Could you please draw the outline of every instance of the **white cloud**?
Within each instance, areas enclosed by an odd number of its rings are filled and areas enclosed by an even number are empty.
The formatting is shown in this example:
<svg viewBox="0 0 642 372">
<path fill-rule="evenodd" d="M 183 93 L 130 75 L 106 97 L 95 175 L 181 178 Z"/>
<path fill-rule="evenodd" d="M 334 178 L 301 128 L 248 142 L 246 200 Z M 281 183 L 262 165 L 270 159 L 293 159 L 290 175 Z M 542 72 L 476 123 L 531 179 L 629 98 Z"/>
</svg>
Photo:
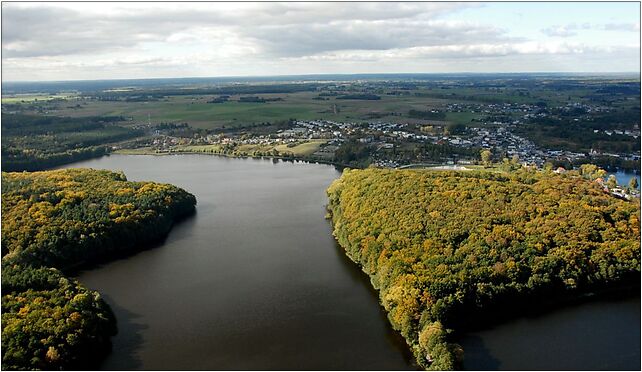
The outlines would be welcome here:
<svg viewBox="0 0 642 372">
<path fill-rule="evenodd" d="M 531 41 L 525 42 L 495 44 L 447 45 L 420 47 L 398 48 L 382 51 L 356 50 L 322 53 L 308 56 L 283 59 L 290 62 L 303 61 L 365 61 L 398 60 L 417 59 L 415 60 L 437 59 L 492 58 L 513 55 L 553 55 L 576 54 L 587 54 L 591 53 L 598 54 L 618 53 L 626 51 L 634 51 L 638 48 L 634 46 L 622 47 L 596 47 L 583 44 L 560 42 L 536 42 Z"/>
<path fill-rule="evenodd" d="M 545 28 L 540 31 L 548 36 L 561 37 L 568 37 L 577 35 L 578 31 L 585 30 L 612 31 L 640 32 L 640 26 L 639 21 L 635 23 L 614 23 L 598 24 L 584 23 L 580 25 L 573 23 L 566 25 L 558 25 Z"/>
<path fill-rule="evenodd" d="M 554 27 L 550 27 L 543 29 L 542 30 L 542 31 L 545 35 L 553 37 L 568 37 L 577 35 L 576 28 L 573 26 L 552 26 Z"/>
<path fill-rule="evenodd" d="M 632 58 L 631 50 L 640 49 L 629 39 L 602 44 L 581 41 L 575 37 L 584 32 L 639 32 L 639 23 L 571 23 L 567 25 L 550 25 L 540 30 L 545 35 L 538 38 L 516 37 L 511 29 L 492 19 L 459 19 L 455 16 L 463 9 L 473 10 L 483 5 L 471 3 L 271 3 L 3 3 L 2 36 L 3 70 L 5 79 L 41 79 L 248 75 L 281 73 L 368 72 L 378 68 L 396 72 L 422 72 L 426 68 L 446 71 L 450 69 L 495 71 L 509 61 L 515 64 L 511 68 L 516 71 L 537 61 L 548 68 L 557 60 L 575 61 L 579 69 L 595 65 L 584 59 L 589 56 L 597 61 L 617 61 L 619 69 L 639 65 L 639 56 Z M 614 64 L 603 62 L 606 70 Z"/>
</svg>

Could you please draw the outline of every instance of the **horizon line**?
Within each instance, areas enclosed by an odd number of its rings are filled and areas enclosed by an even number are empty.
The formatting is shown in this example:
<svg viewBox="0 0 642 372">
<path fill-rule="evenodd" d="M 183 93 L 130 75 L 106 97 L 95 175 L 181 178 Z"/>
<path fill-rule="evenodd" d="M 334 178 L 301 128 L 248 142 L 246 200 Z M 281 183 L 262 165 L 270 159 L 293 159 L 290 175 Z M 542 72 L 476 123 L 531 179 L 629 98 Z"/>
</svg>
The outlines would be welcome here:
<svg viewBox="0 0 642 372">
<path fill-rule="evenodd" d="M 264 78 L 278 78 L 311 77 L 336 76 L 356 76 L 361 75 L 366 76 L 389 75 L 494 75 L 566 75 L 595 76 L 618 75 L 635 75 L 640 78 L 641 71 L 616 72 L 570 72 L 540 71 L 534 72 L 529 72 L 390 72 L 368 73 L 321 73 L 299 74 L 253 75 L 208 76 L 161 77 L 125 78 L 83 79 L 55 80 L 15 80 L 1 81 L 1 84 L 30 83 L 62 83 L 85 82 L 114 81 L 149 80 L 192 79 L 241 79 Z"/>
</svg>

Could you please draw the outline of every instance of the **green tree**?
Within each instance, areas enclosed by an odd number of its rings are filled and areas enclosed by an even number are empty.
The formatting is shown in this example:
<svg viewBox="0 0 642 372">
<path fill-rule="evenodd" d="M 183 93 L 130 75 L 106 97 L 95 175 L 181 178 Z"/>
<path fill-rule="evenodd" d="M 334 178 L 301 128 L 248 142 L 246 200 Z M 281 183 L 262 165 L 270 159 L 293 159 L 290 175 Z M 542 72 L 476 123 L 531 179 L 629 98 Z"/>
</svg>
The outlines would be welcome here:
<svg viewBox="0 0 642 372">
<path fill-rule="evenodd" d="M 594 175 L 597 170 L 597 166 L 593 164 L 582 164 L 580 167 L 580 174 L 586 178 L 591 179 Z"/>
<path fill-rule="evenodd" d="M 394 329 L 398 330 L 411 346 L 416 359 L 422 367 L 439 370 L 457 368 L 461 349 L 452 344 L 451 331 L 471 325 L 486 311 L 515 312 L 514 306 L 533 306 L 541 298 L 555 299 L 581 291 L 591 291 L 593 286 L 624 285 L 630 280 L 639 281 L 640 265 L 640 205 L 597 191 L 592 179 L 600 170 L 594 166 L 584 169 L 591 180 L 571 171 L 560 177 L 550 172 L 539 172 L 524 168 L 507 174 L 486 171 L 440 172 L 376 169 L 348 170 L 328 188 L 328 207 L 335 235 L 348 256 L 362 267 L 379 293 L 381 302 Z"/>
<path fill-rule="evenodd" d="M 607 186 L 612 189 L 617 187 L 617 180 L 615 176 L 614 175 L 610 175 L 606 183 Z"/>
<path fill-rule="evenodd" d="M 514 165 L 519 165 L 519 157 L 516 153 L 515 155 L 513 155 L 511 159 L 511 163 Z"/>
<path fill-rule="evenodd" d="M 638 182 L 636 177 L 632 177 L 629 182 L 629 187 L 633 190 L 637 190 L 638 186 Z"/>
<path fill-rule="evenodd" d="M 483 149 L 485 150 L 481 150 L 480 155 L 482 163 L 484 166 L 485 167 L 491 166 L 490 165 L 492 155 L 491 151 L 487 149 Z"/>
<path fill-rule="evenodd" d="M 110 309 L 97 292 L 88 290 L 75 280 L 67 278 L 57 269 L 106 260 L 121 252 L 135 250 L 166 235 L 176 220 L 193 212 L 196 201 L 193 195 L 172 185 L 149 182 L 128 182 L 124 173 L 86 169 L 68 169 L 42 172 L 2 173 L 1 234 L 2 258 L 2 368 L 18 370 L 41 369 L 49 370 L 70 369 L 93 369 L 109 346 L 109 337 L 115 333 L 115 321 Z"/>
<path fill-rule="evenodd" d="M 587 179 L 592 180 L 594 180 L 598 178 L 603 178 L 607 175 L 606 171 L 593 164 L 582 164 L 580 167 L 580 174 Z"/>
</svg>

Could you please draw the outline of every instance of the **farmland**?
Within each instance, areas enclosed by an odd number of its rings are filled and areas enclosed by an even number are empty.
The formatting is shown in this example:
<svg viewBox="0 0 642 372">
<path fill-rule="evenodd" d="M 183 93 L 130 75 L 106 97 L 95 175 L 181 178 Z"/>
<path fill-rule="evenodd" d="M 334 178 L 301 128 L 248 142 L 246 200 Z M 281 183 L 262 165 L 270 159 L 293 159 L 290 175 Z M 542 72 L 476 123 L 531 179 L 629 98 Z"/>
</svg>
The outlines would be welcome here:
<svg viewBox="0 0 642 372">
<path fill-rule="evenodd" d="M 191 153 L 214 154 L 238 156 L 257 156 L 257 154 L 262 154 L 280 157 L 310 157 L 328 142 L 325 140 L 311 140 L 284 144 L 245 144 L 237 146 L 233 148 L 215 144 L 209 145 L 179 145 L 168 151 L 160 151 L 150 147 L 144 147 L 133 149 L 122 149 L 117 151 L 117 153 L 127 155 L 157 155 L 177 153 Z"/>
<path fill-rule="evenodd" d="M 263 94 L 261 98 L 279 98 L 283 100 L 262 103 L 248 102 L 238 102 L 240 96 L 231 96 L 228 102 L 220 103 L 206 103 L 213 98 L 209 95 L 191 96 L 170 96 L 157 101 L 130 102 L 120 101 L 100 101 L 86 98 L 73 100 L 73 105 L 62 103 L 52 104 L 46 115 L 77 117 L 100 116 L 124 116 L 135 122 L 145 122 L 149 119 L 154 122 L 187 123 L 192 127 L 204 129 L 237 128 L 259 123 L 270 122 L 295 118 L 304 120 L 325 119 L 340 121 L 363 121 L 376 116 L 381 119 L 399 122 L 408 119 L 405 115 L 411 109 L 425 110 L 430 107 L 441 107 L 448 103 L 447 99 L 436 99 L 424 97 L 385 96 L 379 101 L 357 100 L 337 100 L 333 97 L 323 101 L 312 99 L 319 95 L 310 91 L 285 94 Z M 26 112 L 37 113 L 33 108 L 28 107 Z M 336 104 L 337 112 L 333 112 Z"/>
<path fill-rule="evenodd" d="M 358 167 L 374 164 L 389 166 L 428 162 L 475 162 L 481 148 L 492 149 L 497 162 L 506 157 L 518 156 L 522 163 L 543 166 L 548 160 L 556 166 L 573 167 L 589 162 L 612 169 L 639 169 L 639 80 L 632 77 L 502 75 L 494 76 L 475 75 L 455 77 L 434 75 L 415 79 L 381 80 L 375 79 L 302 82 L 243 82 L 209 85 L 205 82 L 164 85 L 131 81 L 101 89 L 99 82 L 63 91 L 55 91 L 36 86 L 32 92 L 13 88 L 11 96 L 3 97 L 2 110 L 4 114 L 91 120 L 107 117 L 119 119 L 110 127 L 135 129 L 142 139 L 114 145 L 121 151 L 155 153 L 197 152 L 241 156 L 289 156 L 304 158 L 316 153 L 325 160 Z"/>
</svg>

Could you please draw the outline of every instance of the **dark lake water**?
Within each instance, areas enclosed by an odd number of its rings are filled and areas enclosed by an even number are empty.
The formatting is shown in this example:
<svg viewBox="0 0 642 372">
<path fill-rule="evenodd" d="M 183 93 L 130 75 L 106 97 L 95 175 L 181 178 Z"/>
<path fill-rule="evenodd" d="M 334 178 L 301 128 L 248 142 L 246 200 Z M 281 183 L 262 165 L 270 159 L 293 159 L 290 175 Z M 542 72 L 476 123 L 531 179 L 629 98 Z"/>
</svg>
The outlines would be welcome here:
<svg viewBox="0 0 642 372">
<path fill-rule="evenodd" d="M 416 368 L 402 338 L 391 329 L 366 276 L 345 256 L 332 237 L 330 224 L 324 218 L 327 186 L 340 175 L 332 166 L 253 159 L 232 159 L 207 155 L 153 156 L 131 156 L 113 155 L 68 166 L 123 170 L 130 180 L 167 182 L 182 187 L 197 196 L 197 215 L 177 224 L 161 246 L 83 272 L 79 276 L 81 283 L 101 292 L 114 311 L 118 320 L 119 334 L 113 338 L 113 352 L 102 365 L 103 369 L 264 369 L 297 370 L 340 369 L 395 370 Z M 597 301 L 567 308 L 535 318 L 517 319 L 499 327 L 467 335 L 462 341 L 466 354 L 465 367 L 469 369 L 640 369 L 640 302 L 638 298 L 618 301 Z M 596 355 L 599 364 L 586 364 Z"/>
<path fill-rule="evenodd" d="M 641 346 L 640 297 L 632 298 L 603 299 L 561 308 L 554 311 L 526 317 L 520 317 L 482 331 L 466 334 L 459 342 L 465 351 L 464 368 L 474 370 L 640 370 Z"/>
<path fill-rule="evenodd" d="M 110 369 L 412 369 L 411 358 L 402 338 L 390 328 L 366 277 L 341 251 L 333 239 L 329 222 L 325 220 L 326 188 L 340 174 L 332 166 L 251 159 L 232 159 L 212 156 L 190 155 L 156 157 L 114 155 L 79 163 L 72 166 L 123 170 L 130 180 L 149 180 L 172 183 L 189 191 L 197 197 L 197 215 L 174 227 L 163 245 L 82 273 L 78 279 L 90 288 L 100 291 L 114 310 L 119 323 L 119 334 L 113 339 L 114 349 L 102 367 Z"/>
</svg>

